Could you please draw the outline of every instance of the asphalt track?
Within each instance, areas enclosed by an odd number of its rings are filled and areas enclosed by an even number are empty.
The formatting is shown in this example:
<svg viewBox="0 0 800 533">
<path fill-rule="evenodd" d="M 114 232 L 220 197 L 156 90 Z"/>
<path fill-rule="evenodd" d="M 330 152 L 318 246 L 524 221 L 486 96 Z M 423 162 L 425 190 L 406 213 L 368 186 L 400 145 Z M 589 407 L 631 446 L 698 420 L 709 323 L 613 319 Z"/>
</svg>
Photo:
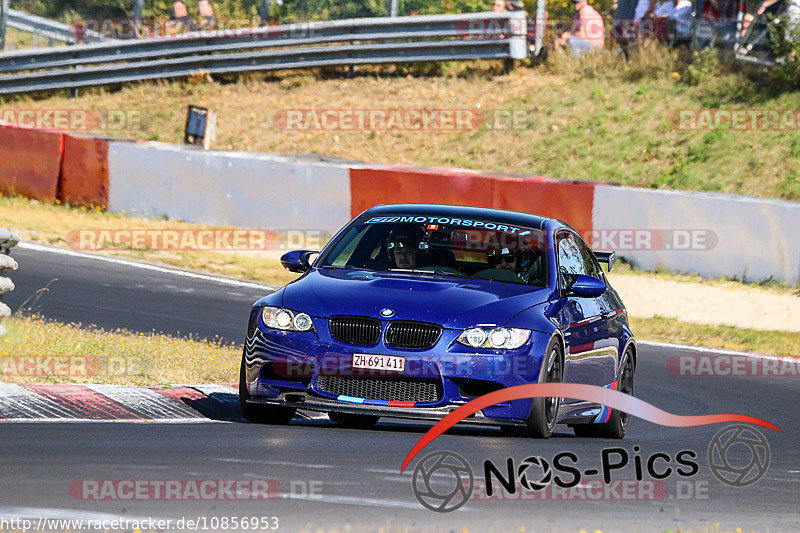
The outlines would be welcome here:
<svg viewBox="0 0 800 533">
<path fill-rule="evenodd" d="M 679 528 L 683 531 L 800 531 L 800 444 L 797 409 L 800 404 L 800 382 L 793 377 L 711 378 L 672 376 L 666 369 L 667 358 L 689 352 L 682 348 L 642 345 L 636 377 L 636 396 L 662 409 L 677 414 L 739 413 L 760 417 L 782 428 L 784 433 L 763 429 L 771 448 L 771 463 L 762 480 L 743 489 L 726 486 L 711 474 L 706 457 L 710 440 L 724 425 L 673 429 L 635 419 L 625 441 L 578 439 L 566 430 L 546 442 L 501 436 L 493 429 L 460 427 L 434 441 L 421 455 L 437 450 L 455 451 L 468 461 L 479 478 L 485 458 L 502 467 L 510 456 L 518 464 L 529 455 L 550 459 L 562 450 L 577 453 L 581 470 L 601 467 L 601 449 L 620 446 L 644 459 L 659 451 L 674 457 L 682 449 L 697 453 L 698 475 L 688 478 L 670 477 L 665 480 L 667 492 L 656 499 L 625 500 L 611 492 L 598 499 L 573 491 L 569 499 L 484 501 L 474 499 L 458 510 L 447 514 L 428 511 L 417 502 L 411 490 L 412 470 L 419 458 L 402 475 L 399 468 L 405 456 L 430 425 L 400 421 L 382 421 L 375 430 L 344 430 L 323 419 L 296 419 L 286 427 L 257 426 L 241 422 L 151 423 L 8 422 L 0 424 L 0 519 L 12 517 L 101 518 L 115 517 L 196 518 L 251 517 L 279 517 L 281 531 L 338 531 L 432 531 L 653 531 Z M 89 259 L 20 248 L 14 254 L 21 268 L 12 275 L 18 288 L 5 300 L 14 311 L 40 288 L 49 286 L 30 308 L 47 317 L 103 326 L 214 337 L 237 343 L 241 339 L 249 304 L 269 290 L 251 286 L 243 287 Z M 271 501 L 82 501 L 69 494 L 70 483 L 86 479 L 234 479 L 277 479 L 282 495 Z M 633 480 L 635 471 L 631 465 L 614 473 L 614 480 Z M 746 447 L 736 451 L 734 459 L 750 458 Z M 449 479 L 434 475 L 433 484 L 440 487 Z M 690 488 L 701 496 L 684 497 Z M 224 531 L 220 524 L 206 531 Z"/>
</svg>

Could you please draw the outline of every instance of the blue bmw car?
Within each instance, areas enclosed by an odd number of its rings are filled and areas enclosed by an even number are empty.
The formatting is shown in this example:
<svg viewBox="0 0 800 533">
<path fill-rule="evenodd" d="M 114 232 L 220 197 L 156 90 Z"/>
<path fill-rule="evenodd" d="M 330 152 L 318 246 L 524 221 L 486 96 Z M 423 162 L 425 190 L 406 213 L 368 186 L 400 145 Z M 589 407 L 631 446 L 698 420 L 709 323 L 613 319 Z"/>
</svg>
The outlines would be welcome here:
<svg viewBox="0 0 800 533">
<path fill-rule="evenodd" d="M 240 374 L 240 405 L 244 418 L 255 423 L 288 424 L 297 409 L 327 412 L 331 420 L 345 426 L 371 427 L 381 416 L 437 420 L 476 397 L 507 387 L 528 383 L 569 382 L 608 387 L 632 395 L 637 349 L 623 304 L 599 264 L 613 265 L 614 252 L 592 252 L 574 228 L 558 220 L 504 210 L 442 205 L 379 205 L 364 212 L 343 228 L 320 252 L 303 250 L 286 253 L 281 260 L 284 267 L 303 276 L 255 303 L 250 315 Z M 578 436 L 625 437 L 629 415 L 597 404 L 562 398 L 533 398 L 500 403 L 479 411 L 464 422 L 499 426 L 510 433 L 548 439 L 557 424 L 568 424 Z"/>
</svg>

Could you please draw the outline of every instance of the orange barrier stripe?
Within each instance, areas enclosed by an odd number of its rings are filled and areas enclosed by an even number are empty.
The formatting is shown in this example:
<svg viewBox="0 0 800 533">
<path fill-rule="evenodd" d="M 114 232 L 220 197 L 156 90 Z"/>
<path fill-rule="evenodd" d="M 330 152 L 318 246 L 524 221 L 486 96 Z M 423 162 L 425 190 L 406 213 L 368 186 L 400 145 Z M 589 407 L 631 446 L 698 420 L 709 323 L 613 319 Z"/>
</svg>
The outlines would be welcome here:
<svg viewBox="0 0 800 533">
<path fill-rule="evenodd" d="M 109 195 L 109 180 L 108 141 L 94 138 L 64 134 L 64 151 L 59 196 L 61 201 L 74 205 L 107 206 Z"/>
<path fill-rule="evenodd" d="M 63 134 L 53 131 L 32 129 L 0 124 L 0 194 L 17 194 L 42 201 L 53 202 L 57 197 L 63 145 Z"/>
<path fill-rule="evenodd" d="M 355 217 L 366 209 L 378 204 L 415 203 L 429 203 L 500 208 L 541 215 L 561 219 L 582 233 L 592 230 L 592 215 L 595 185 L 591 183 L 564 182 L 540 177 L 533 177 L 518 179 L 435 169 L 411 169 L 398 168 L 380 169 L 360 168 L 350 170 L 351 192 L 351 216 Z"/>
</svg>

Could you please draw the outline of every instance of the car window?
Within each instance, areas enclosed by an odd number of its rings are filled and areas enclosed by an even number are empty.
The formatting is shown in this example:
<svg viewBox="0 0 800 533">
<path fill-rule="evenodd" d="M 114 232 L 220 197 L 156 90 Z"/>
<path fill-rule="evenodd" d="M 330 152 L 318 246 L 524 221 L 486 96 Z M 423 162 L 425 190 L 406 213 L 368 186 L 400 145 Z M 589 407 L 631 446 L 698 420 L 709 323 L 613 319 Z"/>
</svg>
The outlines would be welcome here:
<svg viewBox="0 0 800 533">
<path fill-rule="evenodd" d="M 597 263 L 591 250 L 581 239 L 575 239 L 573 235 L 573 238 L 577 244 L 583 258 L 585 269 L 587 274 L 602 280 L 603 278 L 602 271 Z"/>
<path fill-rule="evenodd" d="M 559 285 L 559 288 L 566 289 L 570 287 L 574 281 L 575 276 L 579 274 L 588 274 L 585 261 L 577 242 L 571 234 L 567 233 L 563 233 L 559 235 L 558 244 Z"/>
<path fill-rule="evenodd" d="M 333 259 L 330 264 L 337 267 L 344 267 L 348 262 L 354 251 L 363 238 L 369 228 L 364 227 L 360 228 L 354 227 L 347 232 L 346 236 L 337 243 L 336 247 L 332 250 L 330 255 Z"/>
<path fill-rule="evenodd" d="M 484 279 L 494 281 L 544 287 L 548 285 L 548 260 L 544 230 L 504 224 L 488 220 L 452 219 L 448 217 L 386 216 L 371 219 L 348 229 L 321 258 L 317 264 L 321 268 L 353 268 L 380 271 L 408 271 L 458 277 Z"/>
</svg>

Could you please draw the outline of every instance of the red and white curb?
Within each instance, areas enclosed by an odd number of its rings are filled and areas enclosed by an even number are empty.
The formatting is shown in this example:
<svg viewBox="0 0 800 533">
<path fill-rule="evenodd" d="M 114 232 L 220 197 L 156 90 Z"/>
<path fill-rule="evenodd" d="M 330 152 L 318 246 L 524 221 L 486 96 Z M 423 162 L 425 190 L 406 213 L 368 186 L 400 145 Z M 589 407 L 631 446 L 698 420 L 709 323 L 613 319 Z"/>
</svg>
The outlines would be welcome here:
<svg viewBox="0 0 800 533">
<path fill-rule="evenodd" d="M 0 381 L 0 422 L 70 421 L 75 422 L 106 421 L 129 422 L 189 422 L 242 421 L 237 388 L 230 384 L 176 385 L 169 387 L 149 387 L 99 384 L 7 383 Z M 297 412 L 296 419 L 327 419 L 326 414 Z"/>
<path fill-rule="evenodd" d="M 238 403 L 238 392 L 234 387 L 222 385 L 177 386 L 169 387 L 140 387 L 116 385 L 35 383 L 31 384 L 0 383 L 0 421 L 32 421 L 53 420 L 76 421 L 184 421 L 235 420 L 240 418 Z"/>
</svg>

